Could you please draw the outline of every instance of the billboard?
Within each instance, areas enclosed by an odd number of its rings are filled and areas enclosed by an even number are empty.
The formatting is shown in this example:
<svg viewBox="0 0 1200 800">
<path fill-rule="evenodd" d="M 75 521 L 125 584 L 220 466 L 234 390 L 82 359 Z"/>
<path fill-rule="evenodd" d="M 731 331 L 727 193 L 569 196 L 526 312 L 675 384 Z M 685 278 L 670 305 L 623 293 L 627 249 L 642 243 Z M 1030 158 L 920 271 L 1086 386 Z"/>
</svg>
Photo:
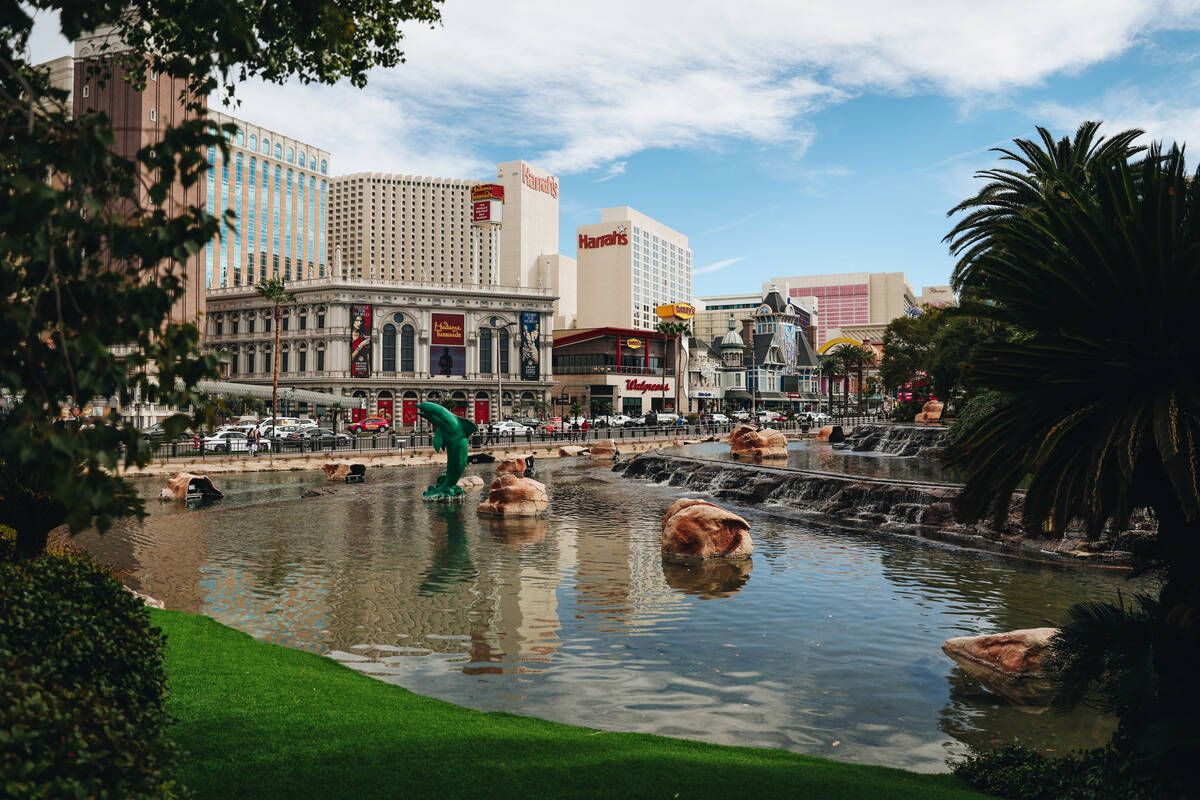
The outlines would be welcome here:
<svg viewBox="0 0 1200 800">
<path fill-rule="evenodd" d="M 521 337 L 520 346 L 520 372 L 522 380 L 540 380 L 540 313 L 533 311 L 522 311 L 520 322 Z"/>
<path fill-rule="evenodd" d="M 495 223 L 502 223 L 502 202 L 497 200 L 481 200 L 473 202 L 472 209 L 472 223 L 482 223 L 486 222 Z"/>
<path fill-rule="evenodd" d="M 473 186 L 471 188 L 471 201 L 490 200 L 494 199 L 504 201 L 504 187 L 499 184 L 490 183 Z"/>
<path fill-rule="evenodd" d="M 372 318 L 373 306 L 369 304 L 351 304 L 350 309 L 351 327 L 350 352 L 350 373 L 352 377 L 361 378 L 370 377 L 372 354 L 371 333 L 373 322 Z"/>
<path fill-rule="evenodd" d="M 685 303 L 673 303 L 669 304 L 656 306 L 656 314 L 661 319 L 677 319 L 686 321 L 691 319 L 695 316 L 696 310 L 691 304 Z"/>
<path fill-rule="evenodd" d="M 465 345 L 465 327 L 463 314 L 439 313 L 432 313 L 432 332 L 431 345 Z"/>
<path fill-rule="evenodd" d="M 430 354 L 431 373 L 436 376 L 462 376 L 466 374 L 466 346 L 430 345 Z"/>
</svg>

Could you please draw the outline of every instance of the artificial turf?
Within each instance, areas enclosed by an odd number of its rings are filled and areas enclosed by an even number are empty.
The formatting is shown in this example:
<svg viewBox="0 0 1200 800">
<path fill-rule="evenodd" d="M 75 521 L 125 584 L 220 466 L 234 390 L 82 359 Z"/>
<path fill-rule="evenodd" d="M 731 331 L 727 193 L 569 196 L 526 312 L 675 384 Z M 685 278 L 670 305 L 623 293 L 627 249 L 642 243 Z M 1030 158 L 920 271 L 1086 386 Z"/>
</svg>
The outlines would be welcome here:
<svg viewBox="0 0 1200 800">
<path fill-rule="evenodd" d="M 178 720 L 170 731 L 185 752 L 179 776 L 198 798 L 440 798 L 681 798 L 779 798 L 980 798 L 949 775 L 926 775 L 879 767 L 854 765 L 777 750 L 731 747 L 642 734 L 605 732 L 503 713 L 483 713 L 422 696 L 357 673 L 325 657 L 261 642 L 206 617 L 167 611 L 152 611 L 153 620 L 168 636 L 166 664 L 170 687 L 169 712 Z"/>
</svg>

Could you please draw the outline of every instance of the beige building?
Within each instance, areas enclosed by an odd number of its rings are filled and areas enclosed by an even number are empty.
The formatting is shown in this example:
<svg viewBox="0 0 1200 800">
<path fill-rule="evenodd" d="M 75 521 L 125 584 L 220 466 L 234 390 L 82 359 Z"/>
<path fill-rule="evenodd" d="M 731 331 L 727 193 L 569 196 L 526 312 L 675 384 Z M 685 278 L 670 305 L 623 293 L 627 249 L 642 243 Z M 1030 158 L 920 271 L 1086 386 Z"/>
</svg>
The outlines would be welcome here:
<svg viewBox="0 0 1200 800">
<path fill-rule="evenodd" d="M 547 276 L 540 271 L 539 258 L 559 253 L 559 187 L 558 178 L 523 160 L 500 163 L 497 169 L 497 181 L 505 190 L 504 219 L 501 234 L 499 266 L 499 282 L 506 286 L 531 287 L 543 287 L 548 285 Z"/>
<path fill-rule="evenodd" d="M 944 285 L 942 286 L 928 286 L 922 287 L 922 293 L 917 299 L 917 306 L 923 306 L 927 305 L 937 307 L 957 306 L 958 302 L 956 294 L 952 286 Z"/>
<path fill-rule="evenodd" d="M 329 270 L 326 248 L 326 215 L 329 198 L 329 152 L 268 129 L 210 110 L 208 118 L 218 125 L 234 124 L 237 131 L 228 137 L 228 159 L 215 147 L 209 147 L 205 157 L 214 166 L 205 174 L 207 211 L 217 215 L 227 208 L 237 215 L 236 227 L 222 223 L 219 238 L 207 244 L 203 256 L 206 290 L 253 285 L 264 278 L 281 277 L 289 281 L 323 278 Z"/>
<path fill-rule="evenodd" d="M 727 333 L 730 314 L 733 314 L 739 331 L 743 321 L 750 319 L 755 311 L 763 302 L 763 295 L 756 293 L 702 297 L 695 298 L 696 315 L 693 321 L 693 335 L 706 343 L 711 343 L 721 338 Z M 814 296 L 787 298 L 797 310 L 800 322 L 806 331 L 818 323 L 818 304 Z"/>
<path fill-rule="evenodd" d="M 856 272 L 805 276 L 776 277 L 763 284 L 764 295 L 776 286 L 788 298 L 815 296 L 819 311 L 816 328 L 816 345 L 820 353 L 830 343 L 839 338 L 855 338 L 842 329 L 847 327 L 886 323 L 909 312 L 916 304 L 916 297 L 908 280 L 903 272 L 881 273 Z"/>
<path fill-rule="evenodd" d="M 555 296 L 554 330 L 576 327 L 578 292 L 578 268 L 576 259 L 560 254 L 539 257 L 540 274 L 544 275 L 545 284 Z"/>
<path fill-rule="evenodd" d="M 692 303 L 692 254 L 686 236 L 627 206 L 603 209 L 601 222 L 577 227 L 578 295 L 579 299 L 575 324 L 576 328 L 611 327 L 651 330 L 658 320 L 654 310 L 658 305 L 677 302 Z"/>
</svg>

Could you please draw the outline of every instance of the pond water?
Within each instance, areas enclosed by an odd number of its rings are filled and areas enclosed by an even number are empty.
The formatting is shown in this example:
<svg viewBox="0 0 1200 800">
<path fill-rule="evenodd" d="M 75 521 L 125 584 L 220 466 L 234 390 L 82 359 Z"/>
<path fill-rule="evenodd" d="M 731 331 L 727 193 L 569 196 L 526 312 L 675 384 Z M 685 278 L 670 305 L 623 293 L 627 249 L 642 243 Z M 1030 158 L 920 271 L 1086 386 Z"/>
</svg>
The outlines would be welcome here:
<svg viewBox="0 0 1200 800">
<path fill-rule="evenodd" d="M 474 498 L 461 508 L 425 504 L 417 495 L 436 475 L 432 468 L 369 471 L 365 485 L 337 486 L 333 495 L 300 500 L 301 491 L 324 483 L 317 473 L 264 473 L 216 477 L 227 497 L 201 509 L 149 500 L 150 518 L 80 539 L 98 557 L 130 570 L 130 582 L 176 609 L 203 613 L 266 641 L 331 655 L 355 669 L 418 692 L 480 709 L 502 710 L 604 729 L 649 732 L 733 744 L 781 748 L 846 760 L 938 772 L 968 744 L 1015 741 L 1060 750 L 1101 744 L 1112 722 L 1090 711 L 1030 713 L 1015 709 L 969 680 L 938 648 L 950 636 L 1052 624 L 1076 599 L 1112 597 L 1124 574 L 1012 560 L 904 538 L 847 531 L 755 507 L 728 506 L 749 520 L 756 548 L 751 563 L 690 567 L 664 562 L 659 553 L 660 520 L 679 490 L 622 478 L 601 464 L 565 459 L 538 462 L 538 478 L 549 486 L 552 508 L 543 520 L 501 520 L 477 518 Z M 164 481 L 146 479 L 138 487 L 153 498 Z M 467 472 L 489 477 L 490 467 L 470 465 Z"/>
<path fill-rule="evenodd" d="M 834 449 L 826 442 L 804 439 L 789 441 L 786 466 L 790 468 L 856 475 L 871 478 L 940 482 L 956 482 L 960 480 L 959 472 L 946 467 L 933 459 L 905 457 L 873 452 L 858 453 Z M 664 448 L 664 452 L 713 460 L 732 461 L 728 442 L 706 442 L 671 448 Z M 778 462 L 773 460 L 765 463 L 772 466 Z M 779 458 L 778 465 L 785 466 L 784 462 Z"/>
</svg>

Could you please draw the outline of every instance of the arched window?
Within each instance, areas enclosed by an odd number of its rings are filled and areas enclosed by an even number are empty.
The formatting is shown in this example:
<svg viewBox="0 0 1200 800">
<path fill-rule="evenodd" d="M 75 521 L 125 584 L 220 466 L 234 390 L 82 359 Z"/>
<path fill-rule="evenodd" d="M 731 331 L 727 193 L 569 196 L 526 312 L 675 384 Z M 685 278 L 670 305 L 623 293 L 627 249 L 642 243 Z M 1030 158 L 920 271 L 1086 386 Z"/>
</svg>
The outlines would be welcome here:
<svg viewBox="0 0 1200 800">
<path fill-rule="evenodd" d="M 317 329 L 324 329 L 325 327 L 326 308 L 323 306 L 317 308 Z"/>
<path fill-rule="evenodd" d="M 299 151 L 298 156 L 298 163 L 302 168 L 305 164 L 305 154 L 303 151 Z"/>
<path fill-rule="evenodd" d="M 290 146 L 287 150 L 287 159 L 288 163 L 294 163 L 294 150 Z"/>
<path fill-rule="evenodd" d="M 322 373 L 325 369 L 325 349 L 326 347 L 324 343 L 318 343 L 316 351 L 316 370 Z"/>
<path fill-rule="evenodd" d="M 492 372 L 492 330 L 485 328 L 480 330 L 479 335 L 479 372 L 486 375 Z"/>
<path fill-rule="evenodd" d="M 275 158 L 280 159 L 282 158 L 282 147 L 280 143 L 275 144 L 274 154 Z"/>
<path fill-rule="evenodd" d="M 315 156 L 310 156 L 310 160 L 309 167 L 310 169 L 315 170 L 317 166 Z"/>
<path fill-rule="evenodd" d="M 327 162 L 324 158 L 321 161 L 321 173 L 324 174 L 327 172 Z"/>
<path fill-rule="evenodd" d="M 236 140 L 239 147 L 243 146 L 244 142 L 244 134 L 242 129 L 238 128 L 236 135 Z"/>
<path fill-rule="evenodd" d="M 264 137 L 262 141 L 262 153 L 265 154 L 270 155 L 270 142 L 268 137 Z"/>
<path fill-rule="evenodd" d="M 298 360 L 297 371 L 302 374 L 307 371 L 307 345 L 301 342 L 298 346 Z"/>
<path fill-rule="evenodd" d="M 387 372 L 396 372 L 396 327 L 389 322 L 383 327 L 382 344 L 382 371 Z"/>
<path fill-rule="evenodd" d="M 249 149 L 253 151 L 257 151 L 258 143 L 256 134 L 250 134 L 249 139 Z"/>
<path fill-rule="evenodd" d="M 401 329 L 400 362 L 400 371 L 405 372 L 411 372 L 415 371 L 414 361 L 415 351 L 415 331 L 412 325 L 406 323 Z"/>
<path fill-rule="evenodd" d="M 498 370 L 501 375 L 509 375 L 509 332 L 505 327 L 498 330 Z"/>
</svg>

